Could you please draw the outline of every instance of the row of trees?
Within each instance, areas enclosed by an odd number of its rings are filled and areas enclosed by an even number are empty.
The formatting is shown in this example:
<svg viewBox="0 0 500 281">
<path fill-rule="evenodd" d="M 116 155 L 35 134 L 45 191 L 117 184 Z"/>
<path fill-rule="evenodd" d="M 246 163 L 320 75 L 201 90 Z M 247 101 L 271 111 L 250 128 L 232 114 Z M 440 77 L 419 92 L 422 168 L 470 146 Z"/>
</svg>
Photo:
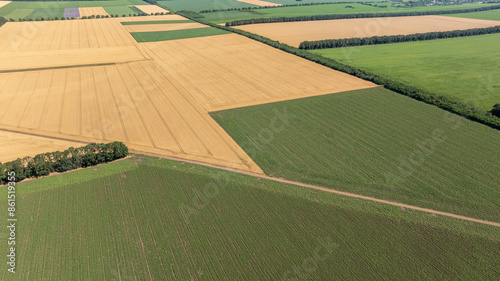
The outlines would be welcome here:
<svg viewBox="0 0 500 281">
<path fill-rule="evenodd" d="M 216 12 L 237 11 L 242 11 L 258 9 L 280 8 L 286 7 L 303 6 L 319 5 L 338 4 L 354 4 L 352 3 L 364 4 L 364 2 L 320 2 L 318 3 L 310 3 L 290 4 L 286 4 L 279 6 L 264 6 L 242 7 L 235 8 L 217 9 L 212 9 L 202 10 L 198 12 L 201 13 L 208 13 Z"/>
<path fill-rule="evenodd" d="M 242 30 L 219 25 L 190 17 L 189 14 L 181 14 L 181 15 L 198 22 L 218 28 L 233 32 L 261 42 L 268 45 L 309 60 L 346 73 L 374 83 L 383 86 L 388 89 L 398 93 L 439 107 L 443 109 L 472 120 L 500 130 L 500 118 L 493 116 L 492 111 L 488 112 L 467 105 L 458 101 L 453 100 L 447 97 L 437 95 L 400 82 L 385 78 L 350 65 L 347 65 L 332 59 L 328 58 L 275 41 L 265 37 Z"/>
<path fill-rule="evenodd" d="M 46 18 L 42 17 L 40 18 L 34 18 L 36 19 L 28 18 L 29 19 L 24 18 L 20 18 L 16 21 L 22 22 L 23 21 L 45 21 L 64 20 L 73 20 L 77 19 L 75 17 L 67 18 L 63 17 L 59 18 L 58 17 L 50 18 Z M 172 14 L 168 12 L 167 13 L 161 12 L 152 13 L 150 14 L 142 12 L 131 14 L 125 15 L 127 14 L 122 14 L 121 17 L 133 17 L 140 16 L 159 15 L 163 15 Z M 112 14 L 110 15 L 100 15 L 82 16 L 81 19 L 110 18 L 116 17 L 117 18 L 121 16 L 117 14 Z M 15 22 L 16 20 L 12 18 L 8 21 Z M 0 24 L 2 19 L 4 18 L 0 18 Z M 0 26 L 2 25 L 1 23 Z"/>
<path fill-rule="evenodd" d="M 226 26 L 236 26 L 252 24 L 264 23 L 287 22 L 308 21 L 341 19 L 364 18 L 389 17 L 417 16 L 430 15 L 450 14 L 461 13 L 466 13 L 499 9 L 500 9 L 500 5 L 494 5 L 490 6 L 477 8 L 455 10 L 437 11 L 422 11 L 386 13 L 370 13 L 348 14 L 339 14 L 317 15 L 307 16 L 285 17 L 281 17 L 261 18 L 238 20 L 226 23 Z"/>
<path fill-rule="evenodd" d="M 459 30 L 440 32 L 433 32 L 404 35 L 378 36 L 359 38 L 337 39 L 330 39 L 314 41 L 305 41 L 299 44 L 299 49 L 307 50 L 314 49 L 333 48 L 355 46 L 383 44 L 417 41 L 440 39 L 461 37 L 481 35 L 487 34 L 500 33 L 500 26 L 494 26 L 496 27 L 478 28 L 463 30 Z"/>
<path fill-rule="evenodd" d="M 6 184 L 7 180 L 7 173 L 11 172 L 15 172 L 15 181 L 18 182 L 28 178 L 36 178 L 48 175 L 54 172 L 63 172 L 79 168 L 88 167 L 122 158 L 129 154 L 128 149 L 122 142 L 115 142 L 106 144 L 92 143 L 80 148 L 70 148 L 62 152 L 58 151 L 49 153 L 39 154 L 34 157 L 26 157 L 9 162 L 4 164 L 0 163 L 0 183 Z"/>
<path fill-rule="evenodd" d="M 5 18 L 1 17 L 0 18 L 0 27 L 6 23 L 7 21 Z"/>
</svg>

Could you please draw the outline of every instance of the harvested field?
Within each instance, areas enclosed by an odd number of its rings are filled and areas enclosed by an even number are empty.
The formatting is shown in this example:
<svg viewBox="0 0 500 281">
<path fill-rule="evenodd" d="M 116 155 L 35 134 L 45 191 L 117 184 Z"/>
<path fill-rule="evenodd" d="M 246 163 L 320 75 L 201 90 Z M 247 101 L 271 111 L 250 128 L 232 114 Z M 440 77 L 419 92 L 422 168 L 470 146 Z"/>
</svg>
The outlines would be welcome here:
<svg viewBox="0 0 500 281">
<path fill-rule="evenodd" d="M 164 31 L 179 30 L 188 29 L 201 28 L 206 27 L 208 26 L 195 22 L 191 22 L 193 23 L 187 23 L 165 24 L 155 24 L 133 25 L 126 25 L 125 27 L 127 31 L 132 32 L 145 32 Z"/>
<path fill-rule="evenodd" d="M 85 145 L 85 144 L 77 142 L 67 141 L 29 135 L 11 132 L 3 131 L 0 130 L 0 162 L 4 163 L 10 161 L 27 156 L 34 156 L 41 153 L 51 152 L 60 150 L 60 152 L 70 147 L 77 147 Z"/>
<path fill-rule="evenodd" d="M 237 1 L 254 5 L 259 6 L 282 6 L 282 4 L 279 4 L 265 1 L 257 0 L 235 0 Z"/>
<path fill-rule="evenodd" d="M 47 68 L 74 66 L 94 65 L 98 64 L 117 63 L 144 60 L 145 58 L 141 52 L 134 46 L 124 46 L 120 47 L 91 48 L 87 49 L 71 49 L 55 51 L 42 51 L 38 52 L 34 51 L 17 53 L 13 52 L 8 52 L 0 53 L 0 72 Z"/>
<path fill-rule="evenodd" d="M 257 34 L 297 47 L 304 41 L 310 41 L 326 39 L 337 39 L 359 37 L 364 37 L 420 33 L 439 31 L 444 31 L 459 30 L 494 26 L 498 25 L 498 21 L 481 20 L 440 16 L 413 16 L 409 17 L 375 18 L 331 20 L 296 22 L 277 23 L 246 25 L 235 27 L 236 28 Z"/>
<path fill-rule="evenodd" d="M 188 19 L 179 15 L 159 15 L 155 16 L 148 16 L 128 17 L 115 18 L 113 19 L 119 22 L 125 22 L 146 21 L 158 21 L 179 20 L 188 20 Z"/>
<path fill-rule="evenodd" d="M 372 87 L 376 85 L 365 81 L 297 57 L 236 34 L 228 34 L 217 36 L 149 43 L 142 44 L 152 58 L 163 67 L 164 71 L 180 82 L 183 86 L 207 111 L 211 111 L 298 98 Z"/>
<path fill-rule="evenodd" d="M 7 23 L 0 31 L 0 37 L 8 40 L 0 40 L 0 71 L 40 68 L 95 64 L 143 60 L 144 57 L 136 46 L 135 40 L 123 27 L 120 23 L 112 19 L 100 19 L 96 20 L 89 20 L 46 22 L 39 22 Z"/>
<path fill-rule="evenodd" d="M 144 12 L 145 13 L 149 14 L 154 13 L 161 13 L 161 12 L 165 13 L 169 13 L 170 11 L 164 9 L 158 6 L 154 5 L 136 5 L 135 7 Z"/>
<path fill-rule="evenodd" d="M 237 169 L 261 173 L 260 169 L 209 115 L 207 111 L 345 91 L 373 87 L 373 84 L 302 59 L 239 35 L 231 34 L 154 43 L 138 44 L 129 40 L 130 35 L 121 24 L 113 19 L 61 22 L 54 31 L 51 23 L 44 23 L 38 32 L 42 34 L 20 42 L 20 52 L 16 54 L 11 51 L 2 53 L 6 70 L 19 70 L 0 74 L 0 129 L 81 142 L 99 142 L 122 141 L 133 150 L 210 163 Z M 96 31 L 95 37 L 82 34 L 74 47 L 70 38 L 62 39 L 54 34 L 83 28 Z M 134 59 L 138 61 L 102 66 L 75 67 L 58 69 L 52 67 L 119 61 Z M 43 35 L 58 39 L 57 44 L 45 44 L 52 41 L 42 41 Z M 53 69 L 19 71 L 36 65 Z M 5 27 L 12 32 L 21 26 L 9 22 Z M 9 50 L 10 45 L 1 42 L 0 49 Z"/>
<path fill-rule="evenodd" d="M 0 30 L 0 38 L 4 38 L 7 40 L 0 40 L 0 53 L 7 52 L 46 51 L 58 50 L 98 48 L 110 47 L 135 46 L 135 42 L 130 34 L 124 29 L 120 23 L 112 19 L 97 19 L 95 20 L 61 21 L 39 22 L 10 22 L 6 24 Z"/>
<path fill-rule="evenodd" d="M 1 8 L 12 2 L 13 1 L 0 1 L 0 8 Z"/>
<path fill-rule="evenodd" d="M 99 15 L 104 16 L 109 15 L 104 9 L 103 7 L 88 7 L 84 8 L 79 8 L 80 16 L 81 17 L 86 16 L 88 17 L 94 15 Z"/>
<path fill-rule="evenodd" d="M 0 128 L 46 136 L 85 142 L 123 141 L 133 150 L 148 152 L 217 164 L 243 170 L 262 172 L 239 147 L 185 91 L 179 83 L 168 75 L 164 75 L 151 61 L 144 61 L 108 66 L 76 68 L 0 74 L 0 98 L 4 101 L 0 106 Z"/>
</svg>

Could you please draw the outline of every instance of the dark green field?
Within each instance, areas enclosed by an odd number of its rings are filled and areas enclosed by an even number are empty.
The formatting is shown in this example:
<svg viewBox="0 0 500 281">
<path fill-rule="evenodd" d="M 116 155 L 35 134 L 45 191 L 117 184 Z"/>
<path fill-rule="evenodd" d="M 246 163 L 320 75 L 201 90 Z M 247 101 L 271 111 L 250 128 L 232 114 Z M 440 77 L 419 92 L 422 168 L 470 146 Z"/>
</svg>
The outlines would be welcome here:
<svg viewBox="0 0 500 281">
<path fill-rule="evenodd" d="M 170 24 L 181 23 L 185 23 L 194 22 L 190 20 L 167 20 L 165 21 L 139 21 L 125 22 L 121 22 L 122 25 L 139 25 L 156 24 Z"/>
<path fill-rule="evenodd" d="M 267 174 L 288 179 L 315 184 L 356 193 L 479 218 L 500 221 L 500 191 L 497 186 L 500 181 L 500 163 L 497 158 L 500 153 L 500 132 L 380 87 L 371 89 L 329 95 L 216 112 L 211 114 L 247 153 Z"/>
<path fill-rule="evenodd" d="M 381 45 L 315 50 L 311 52 L 351 65 L 356 66 L 367 71 L 429 91 L 438 95 L 443 95 L 486 111 L 492 110 L 493 105 L 500 102 L 500 76 L 500 34 L 492 34 L 490 35 L 472 36 L 468 37 Z"/>
<path fill-rule="evenodd" d="M 349 198 L 195 165 L 143 156 L 136 156 L 118 162 L 17 184 L 17 274 L 13 275 L 5 270 L 0 273 L 0 280 L 40 280 L 295 280 L 299 278 L 303 280 L 405 280 L 440 279 L 496 280 L 499 276 L 496 267 L 496 258 L 499 241 L 499 228 L 460 221 Z M 2 252 L 6 253 L 6 243 L 1 243 Z M 1 219 L 5 222 L 6 212 L 1 212 Z M 5 189 L 0 194 L 6 198 Z"/>
<path fill-rule="evenodd" d="M 202 28 L 189 29 L 166 31 L 144 32 L 132 32 L 131 35 L 135 38 L 137 42 L 151 42 L 172 40 L 181 39 L 200 37 L 210 36 L 231 33 L 221 29 L 210 27 L 204 27 Z"/>
</svg>

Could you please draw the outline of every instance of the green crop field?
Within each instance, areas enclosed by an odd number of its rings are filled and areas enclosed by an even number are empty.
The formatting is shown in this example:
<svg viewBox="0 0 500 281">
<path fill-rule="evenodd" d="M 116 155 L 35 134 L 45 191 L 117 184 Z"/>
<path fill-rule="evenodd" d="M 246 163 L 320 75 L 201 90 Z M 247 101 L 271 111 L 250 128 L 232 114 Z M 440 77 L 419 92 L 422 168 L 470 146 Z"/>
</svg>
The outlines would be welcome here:
<svg viewBox="0 0 500 281">
<path fill-rule="evenodd" d="M 500 163 L 497 158 L 500 153 L 500 132 L 426 104 L 387 90 L 381 87 L 369 89 L 216 112 L 211 114 L 219 123 L 262 169 L 270 175 L 356 193 L 474 217 L 500 221 L 500 191 L 497 186 L 500 181 Z"/>
<path fill-rule="evenodd" d="M 131 32 L 132 36 L 136 39 L 137 42 L 148 42 L 163 41 L 181 39 L 200 37 L 210 36 L 231 33 L 224 30 L 211 27 L 203 27 L 201 28 L 188 29 L 167 31 L 143 32 Z"/>
<path fill-rule="evenodd" d="M 144 1 L 138 0 L 111 0 L 109 1 L 35 1 L 37 2 L 29 1 L 15 1 L 1 8 L 0 9 L 0 16 L 7 18 L 11 18 L 18 20 L 19 18 L 34 19 L 43 17 L 46 18 L 63 17 L 65 8 L 92 7 L 104 7 L 107 12 L 120 15 L 125 14 L 134 13 L 134 11 L 126 6 L 131 5 L 148 5 Z M 28 15 L 27 10 L 32 10 Z"/>
<path fill-rule="evenodd" d="M 104 7 L 104 9 L 108 14 L 113 15 L 117 15 L 121 16 L 124 14 L 128 16 L 129 14 L 133 15 L 135 14 L 139 14 L 139 11 L 134 9 L 133 7 L 121 6 L 107 6 L 109 7 Z"/>
<path fill-rule="evenodd" d="M 314 15 L 337 14 L 379 13 L 411 12 L 416 11 L 432 11 L 453 10 L 477 8 L 481 7 L 490 6 L 496 4 L 476 4 L 478 3 L 463 5 L 427 6 L 405 8 L 393 7 L 389 6 L 384 8 L 356 3 L 344 3 L 340 4 L 333 4 L 319 5 L 273 8 L 255 9 L 244 11 L 230 11 L 207 13 L 203 13 L 204 20 L 215 22 L 223 22 L 246 19 L 257 18 L 282 17 L 309 16 Z M 388 5 L 388 3 L 379 3 L 376 5 Z"/>
<path fill-rule="evenodd" d="M 382 76 L 406 83 L 413 86 L 441 95 L 446 96 L 486 111 L 491 110 L 494 104 L 500 103 L 500 82 L 498 78 L 500 74 L 500 34 L 487 35 L 448 39 L 357 47 L 330 49 L 315 50 L 311 52 L 349 64 Z"/>
<path fill-rule="evenodd" d="M 187 20 L 167 20 L 165 21 L 141 21 L 125 22 L 121 22 L 122 25 L 139 25 L 156 24 L 167 24 L 182 23 L 186 23 L 193 22 L 195 21 Z"/>
<path fill-rule="evenodd" d="M 495 20 L 500 21 L 500 9 L 496 9 L 498 10 L 493 10 L 478 12 L 468 13 L 456 14 L 452 14 L 446 16 L 448 16 L 466 18 L 476 19 L 491 20 Z"/>
<path fill-rule="evenodd" d="M 245 3 L 234 0 L 225 0 L 221 1 L 217 0 L 169 0 L 167 1 L 158 1 L 158 5 L 159 4 L 168 8 L 175 11 L 184 10 L 188 10 L 196 12 L 203 10 L 216 9 L 226 9 L 233 8 L 250 7 L 254 7 L 255 5 Z"/>
<path fill-rule="evenodd" d="M 0 280 L 121 280 L 297 280 L 380 280 L 439 279 L 494 280 L 499 278 L 496 269 L 500 228 L 405 210 L 391 206 L 344 197 L 191 164 L 137 155 L 131 158 L 104 165 L 16 184 L 17 216 L 16 275 L 3 270 L 0 274 Z M 7 243 L 1 243 L 1 253 L 7 253 Z M 5 226 L 1 233 L 4 241 L 8 236 Z M 6 222 L 6 212 L 0 212 L 0 219 Z M 6 199 L 6 190 L 1 188 L 0 194 Z"/>
</svg>

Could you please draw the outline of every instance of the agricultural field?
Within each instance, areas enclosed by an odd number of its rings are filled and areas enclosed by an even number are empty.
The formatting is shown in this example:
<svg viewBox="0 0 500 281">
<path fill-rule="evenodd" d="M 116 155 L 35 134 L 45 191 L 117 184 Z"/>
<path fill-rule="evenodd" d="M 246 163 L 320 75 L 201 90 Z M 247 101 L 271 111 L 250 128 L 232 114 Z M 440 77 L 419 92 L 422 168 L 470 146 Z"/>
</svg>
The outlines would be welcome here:
<svg viewBox="0 0 500 281">
<path fill-rule="evenodd" d="M 335 39 L 378 36 L 389 35 L 401 35 L 439 31 L 447 31 L 496 26 L 498 25 L 498 21 L 493 21 L 437 16 L 410 16 L 408 17 L 368 18 L 296 22 L 267 23 L 237 26 L 236 28 L 260 35 L 271 39 L 297 47 L 304 41 L 313 41 L 327 39 Z"/>
<path fill-rule="evenodd" d="M 105 10 L 103 7 L 86 7 L 82 8 L 79 8 L 79 11 L 80 17 L 86 16 L 87 17 L 94 15 L 97 16 L 97 15 L 104 16 L 109 16 L 109 15 Z"/>
<path fill-rule="evenodd" d="M 216 120 L 261 168 L 268 175 L 332 188 L 453 213 L 498 221 L 500 216 L 498 205 L 500 194 L 498 188 L 500 164 L 497 157 L 500 153 L 500 135 L 498 131 L 409 98 L 380 87 L 376 88 L 236 109 L 210 113 Z M 276 125 L 270 112 L 287 112 L 288 123 Z"/>
<path fill-rule="evenodd" d="M 108 1 L 45 1 L 41 2 L 27 1 L 15 1 L 1 8 L 0 9 L 0 16 L 8 19 L 12 18 L 16 20 L 20 18 L 28 19 L 64 17 L 66 7 L 67 8 L 103 7 L 108 14 L 117 14 L 115 9 L 118 8 L 124 11 L 125 10 L 135 12 L 128 7 L 130 5 L 142 5 L 147 4 L 140 0 L 110 0 Z M 123 14 L 128 14 L 131 12 L 123 12 Z M 122 13 L 119 14 L 121 17 Z"/>
<path fill-rule="evenodd" d="M 121 22 L 122 25 L 148 25 L 153 24 L 151 25 L 165 24 L 169 24 L 188 23 L 192 23 L 195 21 L 189 20 L 159 20 L 161 21 L 155 20 L 151 20 L 153 21 L 135 21 L 125 22 Z"/>
<path fill-rule="evenodd" d="M 356 3 L 329 4 L 321 5 L 283 7 L 260 9 L 253 9 L 242 11 L 228 11 L 207 13 L 203 13 L 203 20 L 219 23 L 224 23 L 229 21 L 258 18 L 283 17 L 310 16 L 315 15 L 338 14 L 378 13 L 414 12 L 429 11 L 455 10 L 477 8 L 489 6 L 498 4 L 481 4 L 475 3 L 463 5 L 424 6 L 402 8 L 400 7 L 392 7 L 386 3 L 375 3 L 371 5 Z M 459 16 L 468 14 L 456 14 Z"/>
<path fill-rule="evenodd" d="M 478 12 L 469 13 L 461 14 L 452 14 L 446 16 L 448 16 L 464 18 L 478 19 L 489 20 L 493 20 L 500 21 L 500 9 L 496 10 L 494 10 Z"/>
<path fill-rule="evenodd" d="M 485 111 L 491 110 L 493 105 L 500 102 L 500 81 L 495 78 L 500 76 L 500 52 L 498 48 L 500 41 L 500 34 L 485 35 L 459 38 L 369 46 L 316 50 L 311 52 L 361 68 L 384 77 L 403 82 L 428 91 L 454 99 Z"/>
<path fill-rule="evenodd" d="M 94 20 L 57 21 L 45 22 L 14 22 L 5 24 L 0 30 L 0 38 L 5 38 L 9 40 L 0 40 L 0 58 L 2 62 L 0 66 L 0 71 L 26 69 L 100 64 L 144 60 L 144 56 L 135 45 L 135 41 L 119 22 L 112 19 L 98 19 Z"/>
<path fill-rule="evenodd" d="M 19 158 L 30 155 L 36 155 L 42 153 L 57 151 L 62 151 L 70 147 L 79 147 L 85 145 L 82 143 L 55 139 L 11 132 L 7 131 L 0 131 L 0 162 L 4 163 Z M 24 155 L 20 155 L 19 151 L 22 151 Z"/>
<path fill-rule="evenodd" d="M 5 101 L 0 105 L 0 128 L 13 131 L 82 142 L 99 142 L 122 141 L 133 150 L 159 154 L 261 173 L 260 169 L 222 129 L 208 116 L 208 110 L 269 102 L 279 100 L 371 87 L 375 85 L 282 52 L 235 34 L 228 34 L 154 43 L 136 43 L 125 28 L 155 25 L 122 25 L 117 18 L 73 21 L 37 23 L 35 32 L 19 40 L 17 49 L 5 41 L 0 47 L 6 60 L 4 73 L 0 73 L 0 98 Z M 0 36 L 10 37 L 34 23 L 7 23 L 0 31 Z M 186 20 L 180 16 L 138 17 L 137 22 L 148 20 Z M 173 31 L 186 37 L 190 29 Z M 200 30 L 221 30 L 207 27 Z M 34 57 L 39 58 L 36 63 L 30 62 Z M 191 37 L 204 35 L 191 33 Z"/>
<path fill-rule="evenodd" d="M 190 31 L 180 31 L 186 29 L 198 29 L 209 30 L 214 34 L 210 34 L 210 32 L 205 33 L 198 31 L 199 35 L 203 35 L 208 33 L 208 35 L 222 34 L 226 34 L 230 32 L 225 32 L 214 28 L 210 28 L 206 26 L 196 22 L 184 23 L 170 23 L 166 23 L 152 24 L 135 24 L 129 25 L 125 27 L 127 31 L 132 32 L 144 32 L 167 31 L 172 31 L 179 30 L 178 34 L 183 34 L 181 38 L 186 38 L 199 37 L 201 36 L 190 36 L 193 35 L 188 32 Z M 157 41 L 164 41 L 162 40 L 154 40 Z M 168 33 L 166 33 L 168 39 Z M 160 37 L 159 35 L 154 37 Z M 181 39 L 179 38 L 173 38 L 176 39 Z"/>
<path fill-rule="evenodd" d="M 178 81 L 205 110 L 212 111 L 297 98 L 341 92 L 347 90 L 362 89 L 377 86 L 371 83 L 302 59 L 241 36 L 233 34 L 141 44 L 154 61 L 160 65 L 167 75 Z"/>
<path fill-rule="evenodd" d="M 499 228 L 430 215 L 310 190 L 299 187 L 186 163 L 136 155 L 130 158 L 110 164 L 18 184 L 17 191 L 19 205 L 18 218 L 18 239 L 22 242 L 17 247 L 18 260 L 16 278 L 40 280 L 57 278 L 67 280 L 290 280 L 300 277 L 309 280 L 329 280 L 333 276 L 339 280 L 424 279 L 430 276 L 440 279 L 459 277 L 466 279 L 494 280 L 499 274 L 494 271 L 499 240 Z M 9 272 L 1 271 L 0 280 L 10 280 Z M 6 243 L 1 243 L 0 250 L 7 252 Z M 5 221 L 6 213 L 2 212 L 0 218 Z M 6 196 L 4 188 L 0 195 Z"/>
<path fill-rule="evenodd" d="M 188 10 L 191 11 L 198 12 L 202 10 L 223 9 L 235 8 L 250 7 L 254 7 L 257 5 L 247 4 L 249 3 L 240 2 L 236 0 L 215 1 L 213 0 L 208 1 L 206 0 L 169 0 L 165 1 L 158 1 L 157 3 L 162 6 L 174 11 Z"/>
<path fill-rule="evenodd" d="M 158 6 L 154 5 L 136 5 L 135 7 L 143 12 L 148 14 L 161 13 L 169 13 L 169 11 L 162 8 Z"/>
<path fill-rule="evenodd" d="M 152 42 L 173 40 L 193 38 L 227 34 L 231 32 L 202 25 L 198 23 L 186 23 L 188 24 L 168 25 L 137 25 L 126 28 L 131 31 L 131 35 L 140 43 L 145 42 Z"/>
</svg>

